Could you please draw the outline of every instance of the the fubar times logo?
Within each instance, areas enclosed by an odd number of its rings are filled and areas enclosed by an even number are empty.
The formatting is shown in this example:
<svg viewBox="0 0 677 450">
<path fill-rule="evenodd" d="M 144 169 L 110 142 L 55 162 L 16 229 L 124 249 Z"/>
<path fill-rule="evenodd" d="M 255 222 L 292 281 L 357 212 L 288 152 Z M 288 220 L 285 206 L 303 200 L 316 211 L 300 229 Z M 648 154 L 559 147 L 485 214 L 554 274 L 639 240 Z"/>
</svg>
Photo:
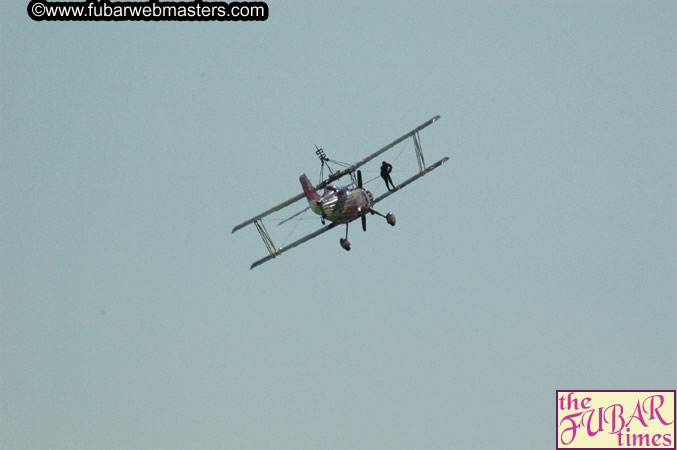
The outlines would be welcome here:
<svg viewBox="0 0 677 450">
<path fill-rule="evenodd" d="M 605 390 L 574 391 L 570 390 L 556 390 L 556 396 L 557 450 L 570 449 L 595 449 L 602 450 L 640 448 L 647 449 L 676 449 L 676 390 L 643 391 Z"/>
</svg>

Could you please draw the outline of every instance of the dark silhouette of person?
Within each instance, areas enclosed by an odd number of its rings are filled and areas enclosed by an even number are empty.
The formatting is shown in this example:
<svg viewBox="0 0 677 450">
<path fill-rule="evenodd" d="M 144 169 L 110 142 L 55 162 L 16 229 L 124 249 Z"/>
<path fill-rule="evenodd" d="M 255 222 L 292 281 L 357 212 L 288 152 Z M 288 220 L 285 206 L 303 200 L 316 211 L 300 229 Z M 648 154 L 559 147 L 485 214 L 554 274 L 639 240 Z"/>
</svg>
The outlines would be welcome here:
<svg viewBox="0 0 677 450">
<path fill-rule="evenodd" d="M 383 161 L 380 170 L 380 174 L 386 184 L 389 191 L 395 190 L 395 186 L 389 173 L 392 171 L 393 166 L 385 161 Z M 392 189 L 389 187 L 392 186 Z"/>
</svg>

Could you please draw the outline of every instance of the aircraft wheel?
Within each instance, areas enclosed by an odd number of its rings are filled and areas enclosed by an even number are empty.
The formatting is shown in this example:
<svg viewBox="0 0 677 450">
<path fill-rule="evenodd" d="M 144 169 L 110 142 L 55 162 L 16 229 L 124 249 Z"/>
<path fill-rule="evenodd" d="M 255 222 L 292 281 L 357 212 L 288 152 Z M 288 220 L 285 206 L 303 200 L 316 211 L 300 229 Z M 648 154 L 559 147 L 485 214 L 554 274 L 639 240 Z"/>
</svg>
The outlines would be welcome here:
<svg viewBox="0 0 677 450">
<path fill-rule="evenodd" d="M 341 238 L 340 240 L 340 244 L 342 248 L 343 248 L 347 251 L 350 251 L 351 247 L 349 246 L 351 245 L 348 239 L 344 238 Z"/>
<path fill-rule="evenodd" d="M 396 218 L 394 214 L 389 212 L 386 216 L 387 223 L 391 225 L 391 226 L 395 226 L 396 222 Z"/>
</svg>

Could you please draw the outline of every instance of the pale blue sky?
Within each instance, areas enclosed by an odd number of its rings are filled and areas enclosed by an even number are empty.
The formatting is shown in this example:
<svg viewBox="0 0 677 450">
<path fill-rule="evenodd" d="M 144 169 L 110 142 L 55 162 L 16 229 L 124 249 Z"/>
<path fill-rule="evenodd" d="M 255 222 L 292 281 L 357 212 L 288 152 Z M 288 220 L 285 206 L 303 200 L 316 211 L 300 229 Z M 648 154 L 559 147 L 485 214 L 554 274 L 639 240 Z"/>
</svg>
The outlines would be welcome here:
<svg viewBox="0 0 677 450">
<path fill-rule="evenodd" d="M 555 389 L 674 389 L 677 381 L 677 262 L 677 82 L 677 3 L 669 1 L 561 2 L 270 2 L 269 21 L 258 23 L 38 23 L 28 19 L 24 1 L 0 6 L 0 150 L 0 446 L 4 449 L 346 449 L 553 448 Z M 336 160 L 355 161 L 437 114 L 443 118 L 421 135 L 428 162 L 450 155 L 449 164 L 381 204 L 398 215 L 395 229 L 371 217 L 368 233 L 351 230 L 352 252 L 339 249 L 339 229 L 254 270 L 247 267 L 266 252 L 253 228 L 230 235 L 233 225 L 298 192 L 301 171 L 317 178 L 316 143 Z"/>
</svg>

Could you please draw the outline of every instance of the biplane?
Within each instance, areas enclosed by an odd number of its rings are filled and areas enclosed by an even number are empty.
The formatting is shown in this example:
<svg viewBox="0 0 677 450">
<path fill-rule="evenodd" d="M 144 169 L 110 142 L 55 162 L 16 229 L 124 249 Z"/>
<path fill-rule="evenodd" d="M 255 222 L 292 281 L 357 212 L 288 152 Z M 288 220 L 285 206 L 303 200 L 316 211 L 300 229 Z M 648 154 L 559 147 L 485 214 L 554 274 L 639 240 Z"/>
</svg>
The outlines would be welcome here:
<svg viewBox="0 0 677 450">
<path fill-rule="evenodd" d="M 374 209 L 376 204 L 445 163 L 450 158 L 446 157 L 429 166 L 425 165 L 419 132 L 440 119 L 438 115 L 356 163 L 349 165 L 343 164 L 344 168 L 334 171 L 329 164 L 338 162 L 329 159 L 321 148 L 316 148 L 316 153 L 321 160 L 320 182 L 315 186 L 305 174 L 300 175 L 300 181 L 303 192 L 241 223 L 233 228 L 232 233 L 252 224 L 254 224 L 270 254 L 253 262 L 250 267 L 250 270 L 342 224 L 346 225 L 345 237 L 340 238 L 340 246 L 346 250 L 350 250 L 351 245 L 348 239 L 348 227 L 351 222 L 359 218 L 365 232 L 367 228 L 366 216 L 375 214 L 385 218 L 388 224 L 395 227 L 396 221 L 395 215 L 390 212 L 384 214 Z M 360 168 L 375 158 L 410 138 L 413 140 L 418 165 L 418 169 L 414 175 L 382 194 L 376 197 L 364 185 Z M 276 247 L 263 222 L 264 218 L 297 202 L 305 197 L 309 206 L 279 223 L 280 225 L 293 219 L 310 209 L 320 217 L 322 227 L 286 245 Z M 331 184 L 346 176 L 350 176 L 351 183 L 341 188 Z M 330 175 L 323 180 L 323 172 L 325 165 L 328 169 Z"/>
</svg>

